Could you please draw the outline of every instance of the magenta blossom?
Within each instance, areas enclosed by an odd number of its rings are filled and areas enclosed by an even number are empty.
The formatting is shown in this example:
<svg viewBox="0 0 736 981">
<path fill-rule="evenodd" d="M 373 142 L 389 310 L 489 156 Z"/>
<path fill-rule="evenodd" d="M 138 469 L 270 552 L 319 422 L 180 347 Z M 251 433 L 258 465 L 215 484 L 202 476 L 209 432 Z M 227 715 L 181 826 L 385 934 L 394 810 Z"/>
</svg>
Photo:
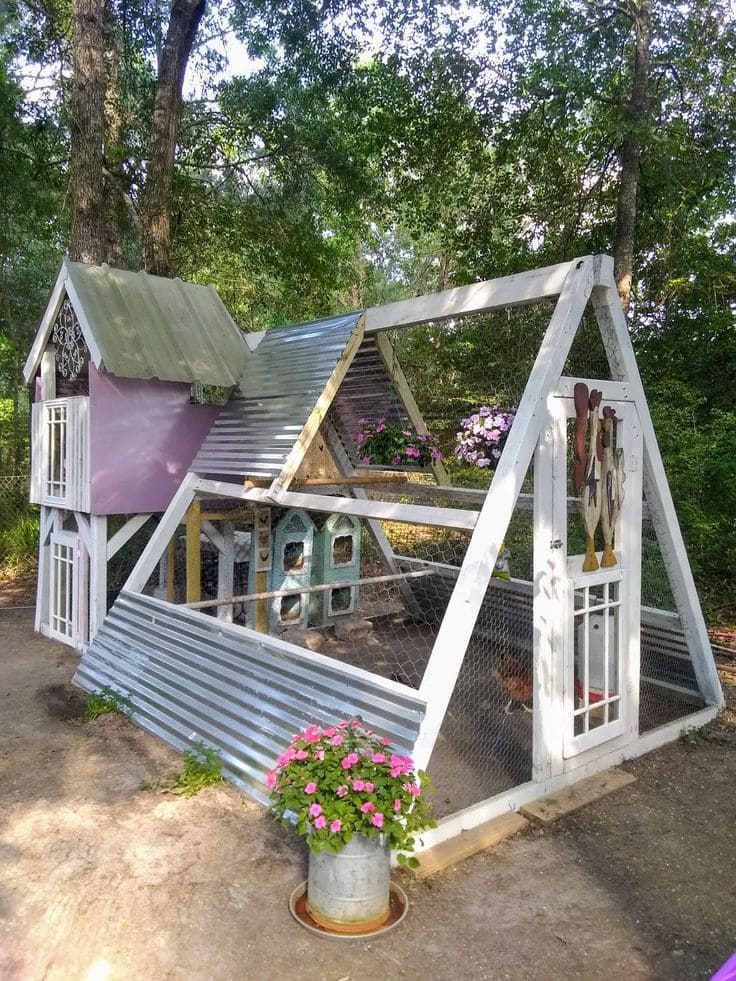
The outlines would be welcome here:
<svg viewBox="0 0 736 981">
<path fill-rule="evenodd" d="M 364 781 L 357 778 L 353 780 L 352 786 L 354 791 L 359 792 L 367 788 Z"/>
<path fill-rule="evenodd" d="M 344 742 L 344 738 L 341 734 L 336 734 L 330 741 L 331 745 L 339 746 Z"/>
<path fill-rule="evenodd" d="M 337 797 L 342 798 L 346 796 L 348 792 L 348 787 L 345 785 L 340 785 L 335 792 Z"/>
<path fill-rule="evenodd" d="M 401 808 L 402 804 L 400 799 L 396 798 L 393 802 L 393 809 L 397 812 L 401 810 Z"/>
<path fill-rule="evenodd" d="M 320 815 L 315 819 L 314 824 L 315 829 L 321 829 L 325 827 L 327 822 L 324 815 Z"/>
<path fill-rule="evenodd" d="M 365 781 L 364 788 L 365 792 L 369 793 L 373 792 L 375 788 L 373 783 L 369 781 Z"/>
<path fill-rule="evenodd" d="M 371 802 L 364 802 L 360 808 L 361 812 L 365 813 L 369 813 L 375 810 L 375 804 Z"/>
<path fill-rule="evenodd" d="M 295 752 L 293 758 L 296 760 L 303 760 L 307 758 L 309 754 L 306 750 L 300 750 Z"/>
<path fill-rule="evenodd" d="M 304 793 L 308 795 L 314 794 L 317 789 L 317 785 L 315 781 L 310 781 L 305 785 L 304 789 Z"/>
<path fill-rule="evenodd" d="M 321 814 L 323 809 L 321 804 L 314 802 L 309 808 L 309 813 L 311 817 L 317 817 Z"/>
<path fill-rule="evenodd" d="M 417 797 L 421 796 L 421 791 L 420 787 L 413 783 L 405 783 L 403 786 L 405 790 L 413 796 Z"/>
<path fill-rule="evenodd" d="M 330 831 L 334 834 L 339 832 L 342 827 L 342 822 L 338 819 L 334 819 L 330 825 Z"/>
<path fill-rule="evenodd" d="M 381 753 L 375 753 L 371 758 L 371 762 L 376 763 L 386 763 L 386 758 L 385 754 Z"/>
<path fill-rule="evenodd" d="M 359 758 L 357 753 L 353 752 L 342 759 L 341 764 L 343 769 L 347 770 L 359 762 Z"/>
<path fill-rule="evenodd" d="M 325 757 L 325 753 L 324 750 L 317 750 L 314 754 L 314 758 L 319 761 L 323 761 Z"/>
<path fill-rule="evenodd" d="M 371 815 L 371 822 L 375 827 L 382 828 L 384 821 L 384 816 L 381 812 L 377 812 Z"/>
</svg>

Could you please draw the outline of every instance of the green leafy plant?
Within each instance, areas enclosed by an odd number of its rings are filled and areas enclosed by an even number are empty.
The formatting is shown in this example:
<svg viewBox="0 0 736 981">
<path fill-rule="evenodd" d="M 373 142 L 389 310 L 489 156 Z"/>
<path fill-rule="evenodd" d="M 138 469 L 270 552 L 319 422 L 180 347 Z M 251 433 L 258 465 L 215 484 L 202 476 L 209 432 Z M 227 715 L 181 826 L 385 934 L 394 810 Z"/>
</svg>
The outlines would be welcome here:
<svg viewBox="0 0 736 981">
<path fill-rule="evenodd" d="M 183 753 L 183 770 L 172 777 L 169 786 L 178 794 L 189 797 L 195 795 L 208 786 L 220 784 L 224 782 L 221 759 L 217 751 L 200 740 L 190 750 Z"/>
<path fill-rule="evenodd" d="M 313 724 L 295 738 L 267 775 L 266 783 L 271 790 L 271 811 L 287 828 L 294 824 L 297 832 L 305 838 L 311 850 L 339 852 L 358 834 L 370 838 L 384 835 L 389 847 L 399 852 L 398 863 L 416 867 L 419 861 L 402 853 L 414 850 L 416 832 L 435 826 L 425 792 L 434 788 L 423 771 L 415 772 L 412 759 L 392 751 L 389 739 L 378 737 L 357 718 L 324 728 Z"/>
<path fill-rule="evenodd" d="M 115 712 L 128 716 L 132 715 L 133 707 L 131 701 L 120 693 L 108 686 L 103 686 L 98 693 L 90 693 L 87 697 L 85 709 L 81 719 L 83 723 L 90 722 L 103 715 Z"/>
<path fill-rule="evenodd" d="M 411 424 L 387 423 L 385 419 L 374 422 L 364 419 L 359 419 L 357 424 L 363 427 L 355 436 L 355 442 L 359 449 L 361 463 L 368 465 L 404 466 L 427 467 L 434 461 L 442 458 L 432 433 L 420 433 Z"/>
</svg>

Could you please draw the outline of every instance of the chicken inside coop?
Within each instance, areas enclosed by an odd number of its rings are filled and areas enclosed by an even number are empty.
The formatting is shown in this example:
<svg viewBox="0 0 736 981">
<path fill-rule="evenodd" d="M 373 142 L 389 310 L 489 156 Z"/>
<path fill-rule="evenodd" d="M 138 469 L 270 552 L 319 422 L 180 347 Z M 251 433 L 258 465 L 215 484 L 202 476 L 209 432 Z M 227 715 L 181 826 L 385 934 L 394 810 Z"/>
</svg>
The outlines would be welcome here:
<svg viewBox="0 0 736 981">
<path fill-rule="evenodd" d="M 504 711 L 507 715 L 512 713 L 516 707 L 520 706 L 526 712 L 532 713 L 531 703 L 533 696 L 533 675 L 531 663 L 524 662 L 517 655 L 506 652 L 498 663 L 492 667 L 491 674 L 500 688 L 508 698 Z"/>
</svg>

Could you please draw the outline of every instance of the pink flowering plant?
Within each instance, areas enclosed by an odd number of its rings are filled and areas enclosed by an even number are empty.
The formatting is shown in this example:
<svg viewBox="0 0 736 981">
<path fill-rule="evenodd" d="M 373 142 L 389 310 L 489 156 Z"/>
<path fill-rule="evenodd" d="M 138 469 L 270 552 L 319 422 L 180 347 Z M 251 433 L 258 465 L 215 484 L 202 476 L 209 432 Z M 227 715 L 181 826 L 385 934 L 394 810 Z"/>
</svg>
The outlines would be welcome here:
<svg viewBox="0 0 736 981">
<path fill-rule="evenodd" d="M 371 465 L 428 467 L 433 461 L 441 459 L 441 454 L 431 433 L 420 433 L 411 424 L 397 423 L 389 423 L 384 419 L 373 421 L 366 419 L 360 419 L 356 421 L 361 428 L 354 437 L 362 465 Z"/>
<path fill-rule="evenodd" d="M 460 421 L 461 429 L 456 435 L 455 455 L 459 461 L 481 469 L 486 468 L 494 469 L 499 459 L 515 417 L 514 411 L 505 411 L 498 407 L 482 406 L 477 412 Z"/>
<path fill-rule="evenodd" d="M 271 811 L 287 827 L 294 825 L 314 852 L 325 850 L 339 852 L 357 834 L 370 838 L 384 835 L 389 847 L 399 852 L 398 861 L 416 868 L 418 861 L 403 854 L 414 849 L 416 832 L 435 826 L 425 794 L 432 787 L 423 771 L 415 771 L 411 758 L 394 752 L 388 738 L 379 737 L 357 718 L 323 728 L 314 724 L 295 737 L 267 775 L 266 782 L 271 791 Z"/>
</svg>

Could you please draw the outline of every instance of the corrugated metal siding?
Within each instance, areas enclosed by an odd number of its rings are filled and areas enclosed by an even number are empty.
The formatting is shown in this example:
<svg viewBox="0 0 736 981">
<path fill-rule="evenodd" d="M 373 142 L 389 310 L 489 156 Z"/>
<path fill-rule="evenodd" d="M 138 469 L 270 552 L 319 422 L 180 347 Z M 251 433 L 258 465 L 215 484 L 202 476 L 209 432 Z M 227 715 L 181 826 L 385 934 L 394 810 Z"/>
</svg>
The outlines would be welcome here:
<svg viewBox="0 0 736 981">
<path fill-rule="evenodd" d="M 229 387 L 235 384 L 243 371 L 248 355 L 244 337 L 231 318 L 214 288 L 109 267 L 67 261 L 64 266 L 82 309 L 76 311 L 81 321 L 86 320 L 101 354 L 106 370 L 123 377 L 204 383 Z"/>
<path fill-rule="evenodd" d="M 236 393 L 217 419 L 191 466 L 193 472 L 204 474 L 275 477 L 280 473 L 288 455 L 323 391 L 340 357 L 358 326 L 361 314 L 354 313 L 311 323 L 270 330 L 246 365 Z"/>
<path fill-rule="evenodd" d="M 225 774 L 248 795 L 266 804 L 265 774 L 293 737 L 312 722 L 327 723 L 357 715 L 406 753 L 412 752 L 426 705 L 414 692 L 292 645 L 278 645 L 269 637 L 146 596 L 121 592 L 90 647 L 85 651 L 74 681 L 89 692 L 107 685 L 129 698 L 134 707 L 133 721 L 181 751 L 200 739 L 220 752 Z"/>
<path fill-rule="evenodd" d="M 332 404 L 330 419 L 335 426 L 343 444 L 355 463 L 358 458 L 354 437 L 361 427 L 357 424 L 358 419 L 365 418 L 375 422 L 385 418 L 388 422 L 408 423 L 409 419 L 379 352 L 374 336 L 365 336 L 347 374 Z"/>
</svg>

